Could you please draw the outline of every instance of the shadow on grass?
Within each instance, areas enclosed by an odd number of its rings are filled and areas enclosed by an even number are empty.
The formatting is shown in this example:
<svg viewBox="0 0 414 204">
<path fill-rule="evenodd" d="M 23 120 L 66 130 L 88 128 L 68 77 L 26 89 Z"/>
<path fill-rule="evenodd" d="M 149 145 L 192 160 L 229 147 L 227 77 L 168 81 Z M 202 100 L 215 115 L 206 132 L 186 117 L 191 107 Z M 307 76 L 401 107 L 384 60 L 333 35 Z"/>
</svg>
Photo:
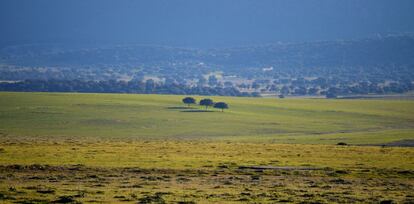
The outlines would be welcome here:
<svg viewBox="0 0 414 204">
<path fill-rule="evenodd" d="M 180 110 L 191 109 L 195 109 L 195 107 L 186 107 L 180 106 L 176 106 L 174 107 L 167 107 L 167 109 Z"/>
<path fill-rule="evenodd" d="M 190 113 L 193 112 L 215 112 L 217 111 L 207 110 L 183 110 L 179 112 L 183 112 Z"/>
</svg>

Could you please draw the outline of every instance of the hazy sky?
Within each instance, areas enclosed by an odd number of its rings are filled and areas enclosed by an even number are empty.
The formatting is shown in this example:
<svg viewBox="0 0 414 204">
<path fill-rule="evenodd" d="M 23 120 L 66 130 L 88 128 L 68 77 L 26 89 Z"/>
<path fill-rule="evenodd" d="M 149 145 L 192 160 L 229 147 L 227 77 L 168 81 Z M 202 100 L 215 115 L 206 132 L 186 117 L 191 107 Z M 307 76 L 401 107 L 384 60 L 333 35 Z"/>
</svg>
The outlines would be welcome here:
<svg viewBox="0 0 414 204">
<path fill-rule="evenodd" d="M 361 38 L 370 37 L 380 34 L 414 32 L 414 0 L 203 0 L 53 0 L 0 0 L 0 45 L 13 44 L 46 42 L 81 43 L 93 42 L 102 43 L 136 43 L 194 47 L 200 47 L 235 46 L 253 44 L 272 43 L 280 41 L 306 41 Z"/>
</svg>

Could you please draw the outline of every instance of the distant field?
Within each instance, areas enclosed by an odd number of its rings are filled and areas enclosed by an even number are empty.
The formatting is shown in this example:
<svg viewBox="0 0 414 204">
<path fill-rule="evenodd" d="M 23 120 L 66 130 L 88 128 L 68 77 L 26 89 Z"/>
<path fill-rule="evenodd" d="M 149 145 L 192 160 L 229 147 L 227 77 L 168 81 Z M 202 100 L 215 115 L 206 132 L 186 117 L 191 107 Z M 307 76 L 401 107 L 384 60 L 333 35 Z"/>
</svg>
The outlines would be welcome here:
<svg viewBox="0 0 414 204">
<path fill-rule="evenodd" d="M 201 112 L 205 108 L 196 106 L 187 109 L 181 102 L 182 96 L 152 95 L 102 94 L 18 93 L 0 93 L 0 203 L 199 203 L 379 203 L 414 203 L 414 147 L 384 147 L 367 145 L 394 142 L 398 144 L 411 143 L 414 138 L 414 100 L 359 100 L 291 99 L 209 97 L 216 101 L 226 101 L 231 108 L 222 112 L 210 108 L 211 112 Z M 345 146 L 336 145 L 339 141 L 355 145 Z M 205 97 L 195 96 L 199 100 Z"/>
<path fill-rule="evenodd" d="M 0 93 L 0 134 L 4 137 L 45 137 L 62 138 L 69 137 L 88 138 L 86 137 L 121 139 L 199 139 L 288 143 L 336 144 L 338 142 L 346 142 L 350 144 L 369 144 L 382 143 L 405 139 L 414 139 L 414 100 L 338 100 L 316 99 L 288 99 L 209 97 L 216 101 L 225 101 L 230 105 L 230 109 L 222 113 L 216 110 L 212 112 L 194 112 L 203 107 L 191 106 L 197 110 L 187 109 L 181 102 L 183 96 L 161 95 L 101 94 L 21 93 Z M 198 101 L 205 97 L 197 96 Z"/>
</svg>

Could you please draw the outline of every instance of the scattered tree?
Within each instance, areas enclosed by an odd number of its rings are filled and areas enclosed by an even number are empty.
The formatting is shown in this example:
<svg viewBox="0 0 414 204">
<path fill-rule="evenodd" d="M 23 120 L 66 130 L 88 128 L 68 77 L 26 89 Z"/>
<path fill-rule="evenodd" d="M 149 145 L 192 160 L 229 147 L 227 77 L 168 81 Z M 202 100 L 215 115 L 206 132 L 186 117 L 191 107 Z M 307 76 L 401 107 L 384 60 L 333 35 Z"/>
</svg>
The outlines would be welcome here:
<svg viewBox="0 0 414 204">
<path fill-rule="evenodd" d="M 338 91 L 339 93 L 340 91 L 339 89 L 335 87 L 332 87 L 328 89 L 326 93 L 326 98 L 333 98 L 331 99 L 337 98 Z"/>
<path fill-rule="evenodd" d="M 199 105 L 204 106 L 205 106 L 205 107 L 207 110 L 208 106 L 213 106 L 214 104 L 213 100 L 208 98 L 204 99 L 200 100 L 200 101 Z"/>
<path fill-rule="evenodd" d="M 197 85 L 198 83 L 198 86 L 204 86 L 206 84 L 207 80 L 202 76 L 200 77 L 199 77 L 198 81 Z"/>
<path fill-rule="evenodd" d="M 182 98 L 183 103 L 187 104 L 187 106 L 191 106 L 189 105 L 194 104 L 196 103 L 196 100 L 193 98 L 191 97 L 187 97 L 183 99 Z"/>
<path fill-rule="evenodd" d="M 212 75 L 210 77 L 209 75 L 208 82 L 209 86 L 216 86 L 218 82 L 218 78 L 217 80 L 216 76 Z"/>
<path fill-rule="evenodd" d="M 261 97 L 260 93 L 258 92 L 253 92 L 250 94 L 254 97 Z"/>
<path fill-rule="evenodd" d="M 288 95 L 290 92 L 290 90 L 288 86 L 283 86 L 280 92 L 280 93 L 284 95 Z"/>
<path fill-rule="evenodd" d="M 155 89 L 156 88 L 156 84 L 154 80 L 152 79 L 148 79 L 147 81 L 146 79 L 145 85 L 145 89 L 146 93 L 152 93 Z"/>
<path fill-rule="evenodd" d="M 334 99 L 338 97 L 337 96 L 336 94 L 332 92 L 328 92 L 326 95 L 326 98 L 330 99 Z"/>
<path fill-rule="evenodd" d="M 252 87 L 254 89 L 259 89 L 260 88 L 260 84 L 256 82 L 253 82 Z"/>
<path fill-rule="evenodd" d="M 214 104 L 214 108 L 217 108 L 222 110 L 223 113 L 224 109 L 228 109 L 228 104 L 224 102 L 219 102 Z"/>
</svg>

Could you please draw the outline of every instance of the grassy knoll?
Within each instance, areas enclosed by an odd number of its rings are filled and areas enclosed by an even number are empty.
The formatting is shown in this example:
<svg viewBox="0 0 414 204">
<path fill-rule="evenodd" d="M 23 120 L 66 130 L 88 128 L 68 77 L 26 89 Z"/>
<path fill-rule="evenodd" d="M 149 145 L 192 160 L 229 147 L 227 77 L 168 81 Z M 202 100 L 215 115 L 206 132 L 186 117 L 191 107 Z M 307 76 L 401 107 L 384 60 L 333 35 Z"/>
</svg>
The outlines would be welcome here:
<svg viewBox="0 0 414 204">
<path fill-rule="evenodd" d="M 359 144 L 378 144 L 407 139 L 414 139 L 414 100 L 366 100 L 278 99 L 210 97 L 216 101 L 226 101 L 231 107 L 224 112 L 200 112 L 203 108 L 186 109 L 180 102 L 183 96 L 99 94 L 4 93 L 0 94 L 0 203 L 102 203 L 236 203 L 240 202 L 257 203 L 301 202 L 306 203 L 377 203 L 381 202 L 414 203 L 414 148 L 369 146 Z M 338 141 L 356 145 L 348 146 L 338 146 Z M 260 169 L 264 167 L 284 167 L 281 169 Z"/>
</svg>

